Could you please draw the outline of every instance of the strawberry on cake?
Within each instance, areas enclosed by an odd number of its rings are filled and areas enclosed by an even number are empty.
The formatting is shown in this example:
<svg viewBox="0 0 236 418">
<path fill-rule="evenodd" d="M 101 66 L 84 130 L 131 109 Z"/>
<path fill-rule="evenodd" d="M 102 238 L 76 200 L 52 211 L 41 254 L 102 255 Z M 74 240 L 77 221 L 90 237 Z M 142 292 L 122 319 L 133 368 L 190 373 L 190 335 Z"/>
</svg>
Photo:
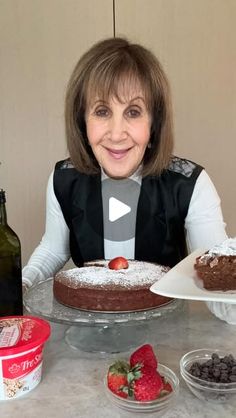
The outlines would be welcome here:
<svg viewBox="0 0 236 418">
<path fill-rule="evenodd" d="M 96 311 L 135 311 L 148 309 L 165 304 L 172 299 L 155 294 L 149 290 L 151 286 L 167 272 L 169 268 L 161 265 L 140 261 L 127 260 L 123 257 L 117 257 L 110 261 L 100 260 L 89 262 L 83 267 L 60 272 L 55 275 L 53 287 L 54 296 L 58 302 L 68 306 L 83 310 Z"/>
</svg>

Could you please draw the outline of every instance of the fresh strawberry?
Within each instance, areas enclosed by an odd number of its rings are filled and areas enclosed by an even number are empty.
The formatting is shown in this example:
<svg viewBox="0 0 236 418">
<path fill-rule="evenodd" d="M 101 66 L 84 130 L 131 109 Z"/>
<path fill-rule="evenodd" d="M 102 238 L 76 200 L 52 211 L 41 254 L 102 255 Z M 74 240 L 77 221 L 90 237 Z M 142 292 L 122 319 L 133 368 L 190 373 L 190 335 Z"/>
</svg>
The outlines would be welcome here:
<svg viewBox="0 0 236 418">
<path fill-rule="evenodd" d="M 117 361 L 109 367 L 108 373 L 107 376 L 107 384 L 110 390 L 117 395 L 124 398 L 127 398 L 128 394 L 128 389 L 127 387 L 128 383 L 127 376 L 129 369 L 129 365 L 127 362 L 123 361 Z"/>
<path fill-rule="evenodd" d="M 167 392 L 169 393 L 173 391 L 173 389 L 170 383 L 166 380 L 164 376 L 161 376 L 163 384 L 162 394 L 164 394 L 165 391 L 165 393 Z"/>
<path fill-rule="evenodd" d="M 128 267 L 128 263 L 127 259 L 121 256 L 120 256 L 110 260 L 110 262 L 108 264 L 109 269 L 118 270 L 123 269 L 127 269 Z"/>
<path fill-rule="evenodd" d="M 136 349 L 138 350 L 134 351 L 130 357 L 130 363 L 131 367 L 135 366 L 138 363 L 144 365 L 150 366 L 156 370 L 157 368 L 158 362 L 152 347 L 150 344 L 146 344 Z"/>
<path fill-rule="evenodd" d="M 158 398 L 163 388 L 163 384 L 162 379 L 159 373 L 152 367 L 146 365 L 141 368 L 139 364 L 133 368 L 133 371 L 129 372 L 128 376 L 129 386 L 129 395 L 133 395 L 134 399 L 138 401 L 150 401 Z"/>
</svg>

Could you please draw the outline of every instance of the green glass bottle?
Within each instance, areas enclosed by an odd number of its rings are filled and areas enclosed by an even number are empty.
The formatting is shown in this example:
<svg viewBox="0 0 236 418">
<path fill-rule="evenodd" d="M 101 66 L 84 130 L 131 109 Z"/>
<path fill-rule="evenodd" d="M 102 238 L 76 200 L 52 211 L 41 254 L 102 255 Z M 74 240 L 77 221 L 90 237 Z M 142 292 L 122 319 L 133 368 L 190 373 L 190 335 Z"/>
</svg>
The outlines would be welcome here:
<svg viewBox="0 0 236 418">
<path fill-rule="evenodd" d="M 5 204 L 6 203 L 5 192 L 0 188 L 0 316 L 23 315 L 22 290 L 21 256 L 21 248 L 20 241 L 15 232 L 11 229 L 7 223 L 7 216 Z"/>
</svg>

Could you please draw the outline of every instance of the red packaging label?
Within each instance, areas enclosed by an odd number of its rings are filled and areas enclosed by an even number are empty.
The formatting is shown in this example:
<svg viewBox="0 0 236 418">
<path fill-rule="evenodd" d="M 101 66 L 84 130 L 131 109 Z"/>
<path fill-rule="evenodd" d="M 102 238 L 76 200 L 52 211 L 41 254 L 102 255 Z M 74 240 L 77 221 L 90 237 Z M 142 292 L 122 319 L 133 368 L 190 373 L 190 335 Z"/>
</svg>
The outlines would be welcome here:
<svg viewBox="0 0 236 418">
<path fill-rule="evenodd" d="M 38 346 L 36 350 L 18 357 L 2 360 L 2 367 L 3 377 L 9 379 L 13 379 L 17 378 L 22 377 L 28 374 L 33 370 L 41 363 L 42 359 L 42 355 L 43 345 Z"/>
</svg>

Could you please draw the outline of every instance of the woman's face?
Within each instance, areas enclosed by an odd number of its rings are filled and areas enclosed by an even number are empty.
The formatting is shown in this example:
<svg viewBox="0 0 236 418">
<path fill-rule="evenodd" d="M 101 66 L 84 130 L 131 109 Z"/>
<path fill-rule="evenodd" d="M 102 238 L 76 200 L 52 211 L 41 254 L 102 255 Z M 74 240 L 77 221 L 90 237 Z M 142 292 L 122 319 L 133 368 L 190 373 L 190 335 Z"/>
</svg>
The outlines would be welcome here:
<svg viewBox="0 0 236 418">
<path fill-rule="evenodd" d="M 115 97 L 111 97 L 107 102 L 96 98 L 89 103 L 87 107 L 85 116 L 88 140 L 95 156 L 99 164 L 108 176 L 114 178 L 124 178 L 133 174 L 139 166 L 143 159 L 146 148 L 150 139 L 151 117 L 146 105 L 142 92 L 137 88 L 125 98 L 120 102 Z"/>
</svg>

